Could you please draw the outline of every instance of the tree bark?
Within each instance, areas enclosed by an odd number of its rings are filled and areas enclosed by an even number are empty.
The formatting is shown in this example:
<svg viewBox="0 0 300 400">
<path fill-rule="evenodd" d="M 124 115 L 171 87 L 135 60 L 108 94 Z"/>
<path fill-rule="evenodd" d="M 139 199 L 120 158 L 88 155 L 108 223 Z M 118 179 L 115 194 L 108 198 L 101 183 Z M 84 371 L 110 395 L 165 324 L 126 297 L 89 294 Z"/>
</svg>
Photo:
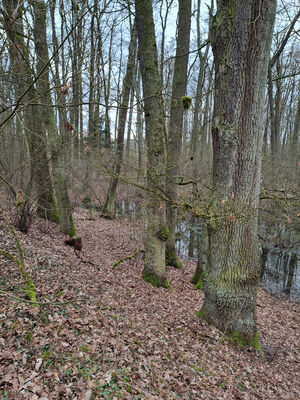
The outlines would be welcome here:
<svg viewBox="0 0 300 400">
<path fill-rule="evenodd" d="M 187 79 L 187 73 L 190 37 L 191 13 L 191 0 L 179 0 L 178 11 L 179 18 L 178 21 L 178 31 L 176 52 L 172 90 L 172 96 L 167 152 L 167 156 L 166 191 L 172 200 L 177 201 L 178 193 L 177 185 L 180 173 L 180 163 L 182 148 L 182 139 L 183 121 L 184 105 L 182 102 L 186 93 Z M 166 243 L 166 264 L 171 265 L 177 268 L 183 268 L 177 257 L 175 247 L 175 232 L 177 213 L 177 209 L 171 205 L 167 203 L 166 217 L 167 215 L 167 224 L 169 231 L 169 237 Z"/>
<path fill-rule="evenodd" d="M 24 111 L 24 123 L 25 135 L 28 145 L 30 156 L 30 173 L 35 185 L 37 193 L 37 214 L 42 218 L 52 219 L 56 209 L 47 155 L 47 147 L 46 134 L 41 128 L 41 112 L 39 107 L 30 103 L 39 97 L 32 77 L 33 73 L 30 67 L 30 63 L 29 54 L 24 42 L 22 14 L 22 7 L 20 12 L 18 0 L 5 0 L 3 3 L 7 17 L 5 22 L 8 35 L 11 43 L 10 52 L 10 57 L 12 68 L 17 75 L 15 83 L 17 100 L 25 104 Z M 18 9 L 17 17 L 14 15 Z"/>
<path fill-rule="evenodd" d="M 50 107 L 49 108 L 48 112 L 53 114 L 49 121 L 48 129 L 51 140 L 51 150 L 54 184 L 57 202 L 60 225 L 61 232 L 70 236 L 75 236 L 76 234 L 67 187 L 67 152 L 66 145 L 68 141 L 67 137 L 68 133 L 66 130 L 65 125 L 66 120 L 64 111 L 65 103 L 65 96 L 62 94 L 57 94 L 57 102 L 61 106 L 58 111 L 59 119 L 59 135 L 57 130 L 56 121 L 54 121 L 54 114 Z M 55 29 L 55 18 L 56 0 L 53 0 L 50 7 L 50 11 L 52 27 L 52 37 L 54 52 L 58 52 L 58 41 Z M 60 82 L 59 73 L 60 66 L 59 62 L 58 53 L 54 58 L 55 71 L 54 74 L 55 84 L 58 89 L 62 86 Z M 47 60 L 48 56 L 47 51 L 46 36 L 44 36 L 43 52 L 43 60 Z M 52 101 L 49 95 L 48 104 L 51 106 Z M 44 32 L 46 35 L 46 30 Z"/>
<path fill-rule="evenodd" d="M 214 161 L 213 172 L 214 184 L 212 208 L 212 215 L 208 228 L 208 261 L 204 279 L 205 300 L 199 315 L 224 332 L 241 345 L 249 344 L 258 348 L 255 308 L 257 291 L 259 282 L 259 258 L 257 232 L 257 216 L 261 174 L 261 156 L 263 133 L 263 119 L 265 86 L 267 77 L 270 46 L 275 16 L 276 2 L 272 0 L 235 0 L 229 1 L 218 1 L 217 14 L 213 17 L 211 36 L 215 65 L 215 91 L 213 121 L 213 147 Z"/>
<path fill-rule="evenodd" d="M 169 287 L 165 272 L 165 241 L 168 236 L 168 229 L 165 224 L 165 207 L 158 197 L 160 189 L 164 186 L 165 166 L 164 133 L 164 128 L 162 90 L 161 81 L 158 68 L 157 53 L 152 7 L 152 2 L 145 0 L 135 0 L 136 22 L 139 46 L 139 56 L 143 88 L 145 118 L 146 128 L 147 164 L 147 189 L 149 190 L 148 201 L 146 212 L 147 220 L 147 225 L 145 249 L 145 261 L 143 273 L 143 279 L 155 286 Z"/>
</svg>

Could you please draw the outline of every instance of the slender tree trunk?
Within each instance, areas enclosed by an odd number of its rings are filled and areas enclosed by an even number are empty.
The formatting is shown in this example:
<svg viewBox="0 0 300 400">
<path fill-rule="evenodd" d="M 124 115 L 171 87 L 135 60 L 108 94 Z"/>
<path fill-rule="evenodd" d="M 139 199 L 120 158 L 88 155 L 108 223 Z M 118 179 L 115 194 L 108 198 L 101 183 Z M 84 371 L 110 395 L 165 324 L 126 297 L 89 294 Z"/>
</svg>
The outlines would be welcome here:
<svg viewBox="0 0 300 400">
<path fill-rule="evenodd" d="M 177 202 L 177 185 L 180 173 L 180 163 L 182 147 L 183 113 L 189 108 L 188 99 L 185 95 L 186 93 L 188 60 L 190 36 L 191 12 L 191 0 L 179 0 L 179 6 L 178 13 L 179 17 L 178 24 L 178 32 L 172 91 L 172 99 L 170 115 L 169 133 L 168 137 L 167 156 L 166 190 L 171 199 Z M 167 225 L 169 229 L 169 237 L 166 243 L 166 264 L 171 265 L 177 268 L 181 268 L 182 266 L 177 257 L 175 247 L 175 232 L 177 213 L 177 209 L 167 203 Z"/>
<path fill-rule="evenodd" d="M 291 145 L 291 154 L 295 156 L 296 155 L 298 154 L 299 145 L 300 141 L 299 142 L 300 136 L 300 95 L 298 95 L 298 98 L 296 111 L 294 123 L 294 127 L 292 135 Z M 300 80 L 298 85 L 299 89 L 299 94 L 300 92 Z"/>
<path fill-rule="evenodd" d="M 168 236 L 168 229 L 165 224 L 165 206 L 160 200 L 158 196 L 160 190 L 164 185 L 165 166 L 164 133 L 163 104 L 161 91 L 162 89 L 157 60 L 157 51 L 154 24 L 152 10 L 152 2 L 145 0 L 135 0 L 136 20 L 139 48 L 139 55 L 143 88 L 145 120 L 146 124 L 147 166 L 147 187 L 149 191 L 147 209 L 147 227 L 145 249 L 145 261 L 143 273 L 143 279 L 155 286 L 169 287 L 165 272 L 165 241 Z"/>
<path fill-rule="evenodd" d="M 133 86 L 134 74 L 134 68 L 136 52 L 136 46 L 137 38 L 135 28 L 134 26 L 131 33 L 131 39 L 129 47 L 129 51 L 127 67 L 126 73 L 123 81 L 122 102 L 120 106 L 118 127 L 117 144 L 116 154 L 115 155 L 116 159 L 115 163 L 113 167 L 113 175 L 110 179 L 110 182 L 107 196 L 103 211 L 110 214 L 114 214 L 114 204 L 116 191 L 117 187 L 122 164 L 124 144 L 124 136 L 128 107 L 129 97 L 130 91 Z"/>
<path fill-rule="evenodd" d="M 75 236 L 76 232 L 73 220 L 67 187 L 67 175 L 68 171 L 67 166 L 67 152 L 66 148 L 68 141 L 67 137 L 68 133 L 65 126 L 66 120 L 64 111 L 65 101 L 65 95 L 61 93 L 62 94 L 57 94 L 57 102 L 60 106 L 58 111 L 59 119 L 59 128 L 60 134 L 58 135 L 54 113 L 49 120 L 49 134 L 52 143 L 51 150 L 53 173 L 54 184 L 57 202 L 60 225 L 60 230 L 64 233 L 70 236 Z M 58 42 L 55 27 L 55 22 L 56 0 L 53 0 L 51 4 L 50 11 L 52 27 L 52 39 L 55 53 L 58 49 Z M 55 71 L 55 83 L 57 88 L 61 87 L 59 75 L 60 66 L 58 54 L 54 57 Z M 48 59 L 46 40 L 46 36 L 44 36 L 44 44 L 43 48 L 44 52 L 43 61 Z M 48 102 L 49 106 L 51 105 L 52 101 L 49 95 Z M 50 108 L 48 111 L 50 116 Z"/>
<path fill-rule="evenodd" d="M 219 1 L 216 15 L 213 17 L 211 36 L 215 65 L 215 90 L 213 124 L 213 139 L 214 165 L 213 169 L 214 185 L 212 209 L 213 216 L 209 219 L 208 234 L 208 262 L 204 280 L 205 301 L 199 315 L 223 331 L 240 344 L 249 344 L 260 349 L 257 336 L 255 305 L 259 279 L 259 257 L 257 231 L 258 198 L 260 189 L 261 171 L 261 157 L 263 133 L 263 120 L 265 85 L 267 76 L 270 47 L 275 16 L 276 2 L 272 0 L 234 0 L 230 2 Z"/>
<path fill-rule="evenodd" d="M 136 90 L 137 112 L 136 122 L 136 126 L 138 145 L 138 167 L 137 180 L 138 182 L 142 181 L 144 174 L 143 150 L 143 124 L 142 109 L 140 101 L 141 101 L 140 94 L 140 81 L 141 79 L 140 70 L 137 66 L 138 70 L 137 75 Z"/>
</svg>

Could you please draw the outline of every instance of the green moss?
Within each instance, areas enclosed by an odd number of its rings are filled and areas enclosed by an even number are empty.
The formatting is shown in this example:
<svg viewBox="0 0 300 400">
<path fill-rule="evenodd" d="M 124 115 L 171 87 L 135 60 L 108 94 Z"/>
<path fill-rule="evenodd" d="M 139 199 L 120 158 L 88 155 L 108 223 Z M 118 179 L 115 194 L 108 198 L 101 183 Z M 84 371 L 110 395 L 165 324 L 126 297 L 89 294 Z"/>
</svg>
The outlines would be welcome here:
<svg viewBox="0 0 300 400">
<path fill-rule="evenodd" d="M 166 225 L 162 227 L 156 234 L 156 235 L 160 240 L 165 241 L 169 238 L 169 230 L 167 226 Z"/>
<path fill-rule="evenodd" d="M 50 196 L 49 202 L 50 210 L 50 220 L 53 222 L 58 224 L 59 222 L 59 216 L 58 212 L 57 203 L 53 191 Z"/>
<path fill-rule="evenodd" d="M 82 200 L 82 204 L 87 205 L 91 203 L 91 197 L 89 196 L 85 196 Z"/>
<path fill-rule="evenodd" d="M 197 313 L 196 311 L 196 316 L 197 316 L 204 319 L 204 316 L 203 311 L 201 308 Z"/>
<path fill-rule="evenodd" d="M 34 284 L 32 280 L 28 280 L 26 286 L 26 294 L 28 298 L 31 302 L 33 302 L 35 307 L 38 307 L 38 305 L 36 297 L 35 288 Z"/>
<path fill-rule="evenodd" d="M 53 352 L 52 354 L 51 350 L 47 350 L 43 351 L 43 352 L 41 356 L 41 358 L 45 361 L 50 359 L 53 358 Z"/>
<path fill-rule="evenodd" d="M 79 350 L 84 353 L 87 353 L 88 351 L 88 346 L 87 345 L 83 345 L 79 347 Z"/>
<path fill-rule="evenodd" d="M 195 288 L 199 290 L 203 290 L 203 282 L 202 278 L 199 278 L 198 282 L 196 283 Z"/>
<path fill-rule="evenodd" d="M 76 231 L 73 218 L 72 217 L 71 215 L 70 218 L 70 222 L 71 226 L 67 233 L 69 237 L 75 237 L 76 235 Z"/>
<path fill-rule="evenodd" d="M 191 106 L 192 102 L 192 98 L 187 96 L 183 96 L 181 99 L 181 103 L 184 110 L 188 110 Z"/>
<path fill-rule="evenodd" d="M 228 5 L 228 13 L 231 18 L 233 18 L 235 16 L 236 12 L 236 1 L 234 0 L 229 0 Z"/>
<path fill-rule="evenodd" d="M 148 270 L 144 270 L 142 274 L 142 278 L 147 282 L 151 284 L 155 287 L 161 287 L 165 288 L 170 289 L 171 287 L 167 279 L 165 278 L 163 279 L 159 277 L 152 271 Z"/>
<path fill-rule="evenodd" d="M 33 334 L 32 333 L 28 333 L 25 338 L 25 339 L 27 342 L 31 342 L 33 338 Z"/>
<path fill-rule="evenodd" d="M 232 331 L 232 332 L 226 334 L 226 335 L 230 341 L 236 344 L 240 347 L 248 346 L 257 349 L 260 354 L 263 355 L 263 353 L 258 339 L 258 335 L 257 333 L 253 336 L 255 337 L 250 338 L 246 335 L 240 334 L 236 331 Z"/>
<path fill-rule="evenodd" d="M 190 283 L 194 284 L 196 289 L 202 290 L 203 288 L 203 277 L 204 273 L 202 269 L 201 271 L 198 265 L 193 276 L 190 281 Z"/>
<path fill-rule="evenodd" d="M 181 269 L 183 268 L 182 264 L 178 259 L 176 253 L 177 252 L 173 249 L 169 249 L 167 246 L 166 249 L 166 265 L 172 266 L 176 268 Z"/>
<path fill-rule="evenodd" d="M 62 326 L 60 325 L 58 325 L 57 328 L 57 335 L 61 335 L 60 334 L 62 330 Z"/>
</svg>

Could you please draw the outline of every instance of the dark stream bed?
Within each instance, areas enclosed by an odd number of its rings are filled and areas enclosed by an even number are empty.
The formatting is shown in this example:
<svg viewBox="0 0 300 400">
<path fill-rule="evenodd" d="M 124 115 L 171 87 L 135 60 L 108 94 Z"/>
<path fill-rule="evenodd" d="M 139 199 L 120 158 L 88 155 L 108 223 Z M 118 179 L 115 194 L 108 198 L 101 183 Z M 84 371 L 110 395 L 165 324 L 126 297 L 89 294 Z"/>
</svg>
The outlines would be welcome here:
<svg viewBox="0 0 300 400">
<path fill-rule="evenodd" d="M 298 240 L 294 246 L 287 245 L 280 248 L 274 246 L 272 240 L 269 242 L 265 240 L 261 242 L 260 250 L 261 274 L 261 283 L 266 290 L 279 297 L 289 297 L 296 300 L 300 300 L 300 249 Z M 187 259 L 197 259 L 197 241 L 202 240 L 202 233 L 201 224 L 193 221 L 181 220 L 177 225 L 177 236 L 176 247 L 179 257 Z M 134 202 L 127 202 L 123 201 L 116 205 L 116 214 L 121 215 L 128 216 L 135 219 L 139 219 L 143 218 L 143 210 Z M 266 237 L 268 237 L 264 224 L 260 220 L 260 232 Z M 273 238 L 282 234 L 280 232 L 274 232 L 274 228 L 272 231 Z"/>
</svg>

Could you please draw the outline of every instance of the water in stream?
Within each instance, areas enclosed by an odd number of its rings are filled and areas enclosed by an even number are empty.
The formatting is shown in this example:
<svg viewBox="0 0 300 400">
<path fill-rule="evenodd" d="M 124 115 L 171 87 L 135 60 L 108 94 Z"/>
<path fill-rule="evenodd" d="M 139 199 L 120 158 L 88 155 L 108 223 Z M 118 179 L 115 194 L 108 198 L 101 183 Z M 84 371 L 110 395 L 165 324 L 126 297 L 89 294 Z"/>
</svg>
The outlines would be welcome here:
<svg viewBox="0 0 300 400">
<path fill-rule="evenodd" d="M 264 243 L 260 250 L 261 254 L 261 283 L 267 290 L 279 296 L 286 296 L 300 300 L 300 248 L 278 249 Z M 188 259 L 197 259 L 197 239 L 201 233 L 201 225 L 193 223 L 189 221 L 184 220 L 177 223 L 177 235 L 176 248 L 179 256 Z M 143 215 L 143 211 L 136 203 L 123 201 L 116 206 L 116 214 L 129 216 L 135 219 L 139 219 Z"/>
</svg>

